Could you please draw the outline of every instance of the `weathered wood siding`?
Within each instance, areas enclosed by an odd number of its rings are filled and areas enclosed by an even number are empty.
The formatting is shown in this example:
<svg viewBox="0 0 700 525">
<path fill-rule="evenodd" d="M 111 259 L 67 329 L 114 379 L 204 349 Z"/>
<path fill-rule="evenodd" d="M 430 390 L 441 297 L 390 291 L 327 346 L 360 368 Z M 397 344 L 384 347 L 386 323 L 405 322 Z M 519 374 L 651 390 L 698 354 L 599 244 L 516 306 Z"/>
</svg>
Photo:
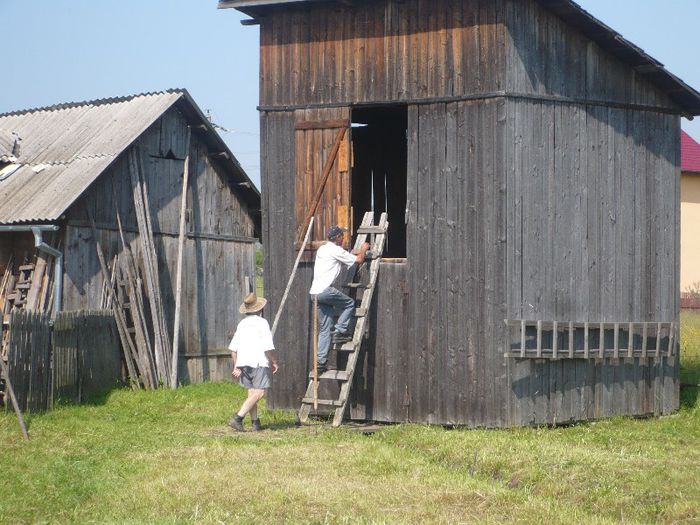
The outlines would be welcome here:
<svg viewBox="0 0 700 525">
<path fill-rule="evenodd" d="M 570 321 L 678 321 L 679 116 L 665 95 L 534 1 L 384 1 L 347 7 L 315 4 L 307 10 L 279 9 L 261 20 L 261 69 L 263 228 L 267 293 L 274 313 L 294 261 L 294 180 L 287 167 L 296 165 L 294 146 L 294 110 L 305 107 L 341 107 L 367 103 L 404 103 L 408 105 L 408 211 L 406 263 L 382 264 L 362 369 L 357 372 L 351 403 L 351 417 L 384 421 L 414 421 L 475 426 L 502 426 L 556 423 L 614 415 L 668 413 L 678 408 L 678 359 L 563 360 L 559 361 L 505 359 L 503 355 L 515 341 L 503 322 L 507 317 Z M 311 358 L 309 285 L 313 268 L 307 263 L 300 270 L 276 336 L 284 367 L 276 377 L 270 404 L 279 408 L 297 408 L 306 385 Z"/>
<path fill-rule="evenodd" d="M 504 87 L 508 93 L 521 94 L 552 95 L 576 99 L 669 108 L 677 108 L 665 94 L 627 64 L 622 62 L 534 0 L 508 0 L 504 2 L 505 12 L 505 23 L 507 30 L 506 63 Z"/>
<path fill-rule="evenodd" d="M 466 2 L 451 0 L 387 0 L 383 2 L 369 2 L 349 7 L 316 3 L 309 9 L 273 11 L 261 20 L 261 107 L 273 106 L 410 100 L 497 91 L 505 87 L 505 0 L 474 0 Z"/>
<path fill-rule="evenodd" d="M 234 182 L 228 179 L 221 168 L 209 158 L 206 146 L 193 131 L 190 150 L 190 182 L 187 201 L 188 217 L 183 256 L 182 332 L 180 354 L 180 377 L 187 382 L 230 377 L 230 356 L 224 352 L 239 320 L 238 306 L 243 295 L 245 276 L 253 277 L 255 272 L 254 224 L 247 206 L 238 196 Z M 136 254 L 141 252 L 127 160 L 125 155 L 68 211 L 65 235 L 64 309 L 93 309 L 99 306 L 103 281 L 85 209 L 89 208 L 97 224 L 105 257 L 109 260 L 122 249 L 115 215 L 118 208 L 128 242 Z M 169 326 L 173 324 L 176 269 L 182 177 L 186 152 L 186 120 L 176 110 L 170 110 L 138 142 L 148 189 L 166 319 Z"/>
<path fill-rule="evenodd" d="M 521 101 L 508 102 L 507 150 L 508 166 L 507 190 L 508 238 L 507 266 L 508 318 L 614 322 L 678 320 L 679 186 L 678 176 L 680 127 L 677 116 L 583 105 Z M 636 359 L 567 362 L 509 361 L 509 379 L 511 383 L 511 421 L 521 424 L 573 420 L 617 414 L 667 413 L 678 407 L 677 355 L 671 362 Z"/>
</svg>

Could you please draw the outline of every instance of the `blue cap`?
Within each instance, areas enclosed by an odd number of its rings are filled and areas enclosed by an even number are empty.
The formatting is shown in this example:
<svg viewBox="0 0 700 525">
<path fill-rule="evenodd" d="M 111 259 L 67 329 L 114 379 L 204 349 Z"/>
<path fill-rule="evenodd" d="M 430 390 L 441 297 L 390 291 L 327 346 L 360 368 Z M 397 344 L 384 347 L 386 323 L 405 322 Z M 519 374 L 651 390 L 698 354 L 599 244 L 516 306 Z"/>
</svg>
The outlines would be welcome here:
<svg viewBox="0 0 700 525">
<path fill-rule="evenodd" d="M 341 227 L 337 225 L 333 225 L 328 231 L 327 237 L 329 241 L 334 239 L 346 231 L 346 229 Z"/>
</svg>

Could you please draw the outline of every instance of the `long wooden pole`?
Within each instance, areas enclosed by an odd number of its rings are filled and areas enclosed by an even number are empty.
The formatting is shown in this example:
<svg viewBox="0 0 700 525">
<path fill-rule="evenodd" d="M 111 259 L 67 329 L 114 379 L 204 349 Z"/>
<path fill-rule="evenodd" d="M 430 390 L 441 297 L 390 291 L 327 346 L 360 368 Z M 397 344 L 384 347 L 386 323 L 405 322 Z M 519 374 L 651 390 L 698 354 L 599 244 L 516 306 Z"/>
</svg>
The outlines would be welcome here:
<svg viewBox="0 0 700 525">
<path fill-rule="evenodd" d="M 317 410 L 318 406 L 318 334 L 318 310 L 317 295 L 314 295 L 313 306 L 313 353 L 314 373 L 313 400 L 314 410 Z"/>
<path fill-rule="evenodd" d="M 21 430 L 25 439 L 29 441 L 29 437 L 23 416 L 17 401 L 15 394 L 9 375 L 8 370 L 5 364 L 4 360 L 0 355 L 0 364 L 2 367 L 2 371 L 5 378 L 6 388 L 10 394 L 11 401 L 18 419 Z"/>
<path fill-rule="evenodd" d="M 273 323 L 272 329 L 271 331 L 273 336 L 274 336 L 282 311 L 287 299 L 294 278 L 302 255 L 309 240 L 310 234 L 312 230 L 314 222 L 314 217 L 312 217 L 308 226 L 304 240 L 297 256 L 285 290 L 276 314 Z"/>
<path fill-rule="evenodd" d="M 181 297 L 182 293 L 182 264 L 185 235 L 185 223 L 189 169 L 191 128 L 187 126 L 187 153 L 185 158 L 182 188 L 179 230 L 178 252 L 176 276 L 176 286 L 174 322 L 173 333 L 173 343 L 171 367 L 171 389 L 177 389 L 178 360 L 180 331 Z"/>
</svg>

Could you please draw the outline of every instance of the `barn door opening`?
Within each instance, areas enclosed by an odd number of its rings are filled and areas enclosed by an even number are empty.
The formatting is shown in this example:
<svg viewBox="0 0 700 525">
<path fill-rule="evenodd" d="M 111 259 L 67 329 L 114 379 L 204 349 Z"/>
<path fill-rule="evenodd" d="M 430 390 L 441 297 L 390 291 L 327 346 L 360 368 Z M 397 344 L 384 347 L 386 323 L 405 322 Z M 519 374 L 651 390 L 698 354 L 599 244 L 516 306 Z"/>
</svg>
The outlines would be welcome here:
<svg viewBox="0 0 700 525">
<path fill-rule="evenodd" d="M 388 215 L 389 226 L 384 258 L 406 258 L 406 217 L 407 175 L 407 106 L 388 106 L 386 107 L 356 108 L 352 110 L 352 139 L 353 161 L 351 189 L 352 201 L 353 223 L 357 225 L 366 211 L 373 210 L 375 215 L 375 225 L 383 211 Z"/>
<path fill-rule="evenodd" d="M 324 108 L 320 109 L 297 110 L 295 114 L 295 155 L 296 161 L 295 184 L 296 250 L 300 249 L 310 218 L 314 216 L 314 225 L 311 237 L 306 249 L 306 260 L 311 260 L 314 251 L 325 241 L 326 233 L 331 226 L 336 224 L 349 229 L 352 227 L 350 207 L 350 124 L 348 108 Z M 350 236 L 346 236 L 346 249 L 350 248 Z"/>
</svg>

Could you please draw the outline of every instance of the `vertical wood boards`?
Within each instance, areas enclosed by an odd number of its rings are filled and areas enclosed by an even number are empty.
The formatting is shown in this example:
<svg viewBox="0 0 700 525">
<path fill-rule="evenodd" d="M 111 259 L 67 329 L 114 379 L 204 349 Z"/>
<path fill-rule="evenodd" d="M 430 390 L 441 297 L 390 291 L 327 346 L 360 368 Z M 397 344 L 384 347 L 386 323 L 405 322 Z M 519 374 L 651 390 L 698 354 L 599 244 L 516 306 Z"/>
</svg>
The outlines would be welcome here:
<svg viewBox="0 0 700 525">
<path fill-rule="evenodd" d="M 295 112 L 295 116 L 297 128 L 295 132 L 295 154 L 296 166 L 294 195 L 295 193 L 296 240 L 302 239 L 308 224 L 306 220 L 320 191 L 320 195 L 314 216 L 314 227 L 309 243 L 325 240 L 325 233 L 334 224 L 350 228 L 350 191 L 349 158 L 350 150 L 349 107 L 318 110 L 302 110 Z M 348 122 L 346 128 L 336 126 L 324 125 L 323 122 L 342 121 Z M 316 123 L 316 127 L 306 129 L 302 127 L 306 123 Z M 340 149 L 335 145 L 340 137 Z M 327 179 L 322 178 L 331 168 Z M 351 246 L 347 243 L 346 250 Z"/>
<path fill-rule="evenodd" d="M 617 59 L 552 12 L 534 0 L 505 0 L 506 56 L 507 63 L 505 89 L 513 92 L 555 95 L 582 99 L 615 101 L 645 105 L 656 105 L 667 108 L 674 108 L 675 104 L 655 86 L 640 75 L 629 65 Z"/>
<path fill-rule="evenodd" d="M 8 353 L 8 373 L 14 390 L 18 405 L 21 411 L 30 413 L 44 411 L 51 407 L 50 384 L 51 376 L 50 372 L 51 354 L 49 315 L 39 312 L 16 310 L 10 314 L 10 331 Z"/>
<path fill-rule="evenodd" d="M 210 159 L 207 145 L 195 131 L 191 137 L 190 180 L 186 203 L 187 216 L 183 263 L 183 288 L 182 337 L 180 343 L 180 369 L 195 358 L 203 364 L 183 380 L 187 382 L 199 382 L 218 375 L 216 368 L 226 367 L 227 363 L 219 358 L 205 358 L 208 354 L 227 346 L 239 317 L 236 306 L 243 295 L 243 277 L 255 273 L 255 248 L 252 238 L 255 234 L 254 210 L 241 198 L 239 188 L 220 165 Z M 65 238 L 64 309 L 97 309 L 103 281 L 91 241 L 83 209 L 90 209 L 96 221 L 102 246 L 108 260 L 121 251 L 116 218 L 118 209 L 132 251 L 140 259 L 139 239 L 134 232 L 138 229 L 129 179 L 128 161 L 124 155 L 69 209 Z M 173 107 L 140 137 L 144 181 L 148 188 L 157 259 L 166 325 L 172 327 L 175 290 L 175 262 L 177 258 L 177 237 L 180 215 L 180 200 L 187 136 L 187 120 Z M 251 239 L 239 241 L 215 238 L 218 236 L 237 236 Z"/>
<path fill-rule="evenodd" d="M 350 6 L 336 5 L 315 5 L 313 9 L 288 9 L 272 11 L 261 24 L 261 71 L 260 102 L 262 106 L 280 106 L 294 104 L 354 103 L 382 100 L 402 100 L 497 91 L 505 84 L 505 69 L 496 65 L 505 63 L 505 41 L 504 0 L 477 0 L 466 2 L 451 0 L 388 0 Z"/>
<path fill-rule="evenodd" d="M 509 152 L 508 203 L 515 208 L 509 212 L 508 277 L 510 284 L 508 311 L 517 318 L 586 321 L 623 321 L 678 320 L 675 280 L 677 264 L 676 240 L 677 185 L 674 135 L 676 116 L 559 103 L 529 102 L 522 100 L 509 102 L 509 117 L 512 121 L 514 150 Z M 651 399 L 657 399 L 656 412 L 678 408 L 674 357 L 655 366 L 645 359 L 602 359 L 595 361 L 516 361 L 508 364 L 512 385 L 508 419 L 514 424 L 547 424 L 620 414 L 647 415 L 654 409 Z M 605 331 L 605 346 L 613 349 L 615 338 L 612 329 Z M 544 122 L 553 122 L 554 128 L 544 133 L 539 132 Z M 519 334 L 511 333 L 510 345 L 519 345 Z M 598 349 L 598 340 L 591 341 L 591 351 Z"/>
<path fill-rule="evenodd" d="M 416 99 L 480 94 L 501 90 L 523 94 L 552 95 L 675 108 L 667 96 L 534 1 L 388 1 L 273 11 L 261 25 L 261 105 L 278 109 L 262 113 L 263 207 L 266 285 L 273 312 L 294 260 L 292 217 L 312 177 L 306 149 L 295 145 L 295 114 L 281 106 L 328 105 L 315 111 L 327 118 L 351 103 L 408 102 L 407 261 L 380 274 L 372 337 L 374 354 L 367 354 L 351 413 L 352 417 L 488 426 L 560 423 L 615 414 L 662 412 L 677 408 L 677 358 L 653 364 L 633 358 L 618 365 L 606 360 L 503 360 L 512 342 L 503 318 L 569 321 L 613 321 L 678 320 L 677 183 L 677 116 L 607 107 L 517 98 L 413 105 Z M 275 341 L 287 350 L 270 402 L 278 408 L 296 408 L 305 385 L 309 362 L 310 335 L 308 289 L 313 269 L 304 265 L 289 302 L 298 305 L 297 318 L 284 320 Z M 289 178 L 288 168 L 303 165 L 304 180 Z M 392 376 L 398 362 L 405 361 L 406 369 Z M 591 337 L 592 353 L 599 343 Z M 396 325 L 407 327 L 397 335 Z"/>
</svg>

